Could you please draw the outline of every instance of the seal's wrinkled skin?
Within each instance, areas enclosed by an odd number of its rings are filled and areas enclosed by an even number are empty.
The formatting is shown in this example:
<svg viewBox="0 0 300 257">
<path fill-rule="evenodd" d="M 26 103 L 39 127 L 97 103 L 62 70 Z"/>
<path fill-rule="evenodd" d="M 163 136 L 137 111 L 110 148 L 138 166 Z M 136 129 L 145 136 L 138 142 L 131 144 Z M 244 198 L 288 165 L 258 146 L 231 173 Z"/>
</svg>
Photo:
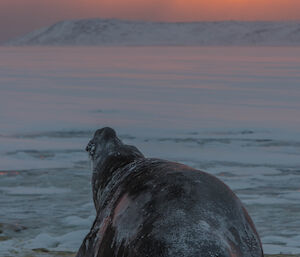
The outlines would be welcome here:
<svg viewBox="0 0 300 257">
<path fill-rule="evenodd" d="M 213 176 L 206 173 L 181 164 L 158 159 L 147 159 L 136 147 L 123 144 L 112 128 L 104 128 L 97 131 L 85 150 L 89 152 L 92 161 L 93 173 L 92 183 L 93 187 L 93 197 L 97 214 L 91 230 L 85 238 L 78 252 L 76 257 L 262 257 L 263 253 L 261 243 L 253 223 L 247 212 L 238 198 L 226 185 Z"/>
</svg>

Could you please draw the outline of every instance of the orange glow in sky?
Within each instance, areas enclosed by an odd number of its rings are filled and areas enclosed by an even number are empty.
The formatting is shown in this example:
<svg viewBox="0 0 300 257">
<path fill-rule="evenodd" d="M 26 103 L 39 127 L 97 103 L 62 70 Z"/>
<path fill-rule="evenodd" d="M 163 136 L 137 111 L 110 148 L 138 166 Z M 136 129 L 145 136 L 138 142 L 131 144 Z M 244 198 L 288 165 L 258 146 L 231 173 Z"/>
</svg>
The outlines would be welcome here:
<svg viewBox="0 0 300 257">
<path fill-rule="evenodd" d="M 168 21 L 186 21 L 209 20 L 281 20 L 300 19 L 300 0 L 205 0 L 119 0 L 93 0 L 85 1 L 77 1 L 87 12 L 91 12 L 92 16 L 119 17 L 117 18 L 136 19 L 159 20 Z"/>
<path fill-rule="evenodd" d="M 25 32 L 44 26 L 47 26 L 57 21 L 69 19 L 86 18 L 116 18 L 136 20 L 171 21 L 235 20 L 300 20 L 300 0 L 0 0 L 0 40 L 3 35 L 9 36 L 11 34 Z"/>
</svg>

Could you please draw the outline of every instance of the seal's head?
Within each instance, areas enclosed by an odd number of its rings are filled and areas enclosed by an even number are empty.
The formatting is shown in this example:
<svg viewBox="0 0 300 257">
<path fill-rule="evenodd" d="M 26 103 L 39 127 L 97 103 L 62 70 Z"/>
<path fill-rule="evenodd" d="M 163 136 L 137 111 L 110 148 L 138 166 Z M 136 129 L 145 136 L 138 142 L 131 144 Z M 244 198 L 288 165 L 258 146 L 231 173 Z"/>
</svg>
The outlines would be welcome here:
<svg viewBox="0 0 300 257">
<path fill-rule="evenodd" d="M 89 154 L 89 156 L 92 161 L 92 162 L 94 169 L 100 164 L 103 164 L 105 160 L 109 156 L 114 155 L 123 144 L 120 139 L 116 136 L 116 132 L 111 128 L 107 127 L 103 127 L 105 128 L 99 129 L 94 133 L 94 137 L 91 139 L 86 147 L 86 150 Z"/>
<path fill-rule="evenodd" d="M 105 150 L 108 150 L 110 145 L 112 146 L 115 143 L 121 143 L 119 139 L 116 137 L 116 133 L 112 128 L 106 127 L 105 128 L 99 129 L 94 133 L 94 137 L 91 139 L 86 147 L 86 151 L 88 152 L 91 159 L 94 160 L 98 157 L 101 156 L 101 152 L 103 154 Z"/>
<path fill-rule="evenodd" d="M 105 127 L 96 131 L 93 138 L 89 142 L 86 148 L 86 150 L 89 154 L 93 167 L 93 172 L 101 172 L 104 170 L 108 170 L 112 171 L 113 169 L 120 168 L 125 165 L 139 158 L 144 158 L 143 154 L 135 147 L 130 145 L 123 144 L 123 142 L 117 137 L 116 133 L 113 129 L 108 127 Z"/>
<path fill-rule="evenodd" d="M 124 144 L 117 136 L 115 131 L 111 128 L 107 127 L 97 130 L 92 138 L 87 145 L 86 150 L 89 154 L 92 164 L 93 176 L 92 180 L 93 188 L 93 195 L 96 208 L 98 210 L 98 195 L 101 194 L 102 189 L 108 184 L 113 175 L 115 171 L 136 160 L 144 157 L 143 155 L 136 147 Z"/>
</svg>

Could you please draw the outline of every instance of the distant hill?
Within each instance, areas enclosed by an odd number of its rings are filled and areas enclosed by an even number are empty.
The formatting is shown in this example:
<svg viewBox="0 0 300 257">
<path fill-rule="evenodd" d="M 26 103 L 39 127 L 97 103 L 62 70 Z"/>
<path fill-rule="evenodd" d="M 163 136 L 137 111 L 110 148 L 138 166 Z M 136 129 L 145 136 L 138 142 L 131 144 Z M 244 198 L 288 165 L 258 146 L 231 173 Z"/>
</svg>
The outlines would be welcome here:
<svg viewBox="0 0 300 257">
<path fill-rule="evenodd" d="M 157 22 L 128 21 L 112 19 L 89 19 L 85 20 L 76 20 L 59 22 L 51 26 L 35 31 L 6 43 L 9 45 L 45 45 L 58 46 L 73 45 L 77 46 L 90 45 L 88 46 L 107 45 L 129 46 L 138 45 L 144 46 L 163 45 L 173 46 L 184 45 L 195 46 L 199 45 L 203 46 L 242 45 L 300 45 L 300 22 L 245 22 L 235 21 L 213 22 L 191 22 L 187 23 L 179 22 L 175 23 Z"/>
</svg>

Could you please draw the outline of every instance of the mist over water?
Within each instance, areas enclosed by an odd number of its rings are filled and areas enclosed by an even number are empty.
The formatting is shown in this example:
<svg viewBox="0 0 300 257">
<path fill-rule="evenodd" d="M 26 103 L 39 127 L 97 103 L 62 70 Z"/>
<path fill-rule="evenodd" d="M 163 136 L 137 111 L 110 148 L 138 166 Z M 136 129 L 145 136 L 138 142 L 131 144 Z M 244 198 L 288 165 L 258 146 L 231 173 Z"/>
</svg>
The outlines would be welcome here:
<svg viewBox="0 0 300 257">
<path fill-rule="evenodd" d="M 24 256 L 25 252 L 31 253 L 32 249 L 41 248 L 58 251 L 77 251 L 83 238 L 90 228 L 95 214 L 92 202 L 90 179 L 91 175 L 89 163 L 84 148 L 95 130 L 104 126 L 113 126 L 125 143 L 136 145 L 148 157 L 156 157 L 181 162 L 213 174 L 230 186 L 245 204 L 258 229 L 266 253 L 300 253 L 300 204 L 300 118 L 300 48 L 268 47 L 249 48 L 245 47 L 153 47 L 37 48 L 3 48 L 0 51 L 0 173 L 1 236 L 5 237 L 0 246 L 0 255 L 11 256 Z"/>
</svg>

